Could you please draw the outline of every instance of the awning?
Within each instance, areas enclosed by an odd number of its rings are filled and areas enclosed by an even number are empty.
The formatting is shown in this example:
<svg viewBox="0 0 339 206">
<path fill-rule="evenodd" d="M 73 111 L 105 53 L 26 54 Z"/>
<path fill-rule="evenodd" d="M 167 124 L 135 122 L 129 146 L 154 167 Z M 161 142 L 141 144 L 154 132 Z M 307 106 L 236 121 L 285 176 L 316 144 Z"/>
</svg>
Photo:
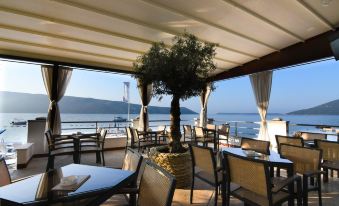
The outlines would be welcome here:
<svg viewBox="0 0 339 206">
<path fill-rule="evenodd" d="M 55 62 L 67 65 L 128 73 L 132 72 L 132 66 L 137 57 L 147 51 L 150 47 L 152 42 L 163 41 L 170 46 L 172 37 L 185 31 L 195 35 L 202 40 L 219 44 L 215 61 L 218 68 L 211 76 L 218 75 L 213 79 L 223 79 L 264 70 L 257 68 L 273 69 L 266 64 L 275 63 L 274 67 L 281 66 L 276 62 L 284 61 L 286 65 L 321 58 L 331 55 L 329 47 L 326 43 L 328 35 L 335 31 L 339 23 L 339 1 L 319 0 L 284 0 L 280 1 L 262 0 L 116 0 L 49 0 L 11 0 L 9 1 L 0 1 L 0 57 L 47 62 Z M 287 53 L 290 47 L 296 47 L 307 53 L 311 53 L 319 49 L 319 45 L 323 47 L 321 53 L 298 58 L 296 61 L 286 62 L 294 53 Z M 257 63 L 266 58 L 264 65 L 260 64 L 254 69 L 247 69 L 249 64 Z M 311 42 L 319 38 L 323 41 L 317 44 Z M 266 59 L 271 55 L 275 55 L 273 59 Z M 302 57 L 302 53 L 299 49 L 297 53 Z M 284 58 L 278 57 L 282 54 Z"/>
</svg>

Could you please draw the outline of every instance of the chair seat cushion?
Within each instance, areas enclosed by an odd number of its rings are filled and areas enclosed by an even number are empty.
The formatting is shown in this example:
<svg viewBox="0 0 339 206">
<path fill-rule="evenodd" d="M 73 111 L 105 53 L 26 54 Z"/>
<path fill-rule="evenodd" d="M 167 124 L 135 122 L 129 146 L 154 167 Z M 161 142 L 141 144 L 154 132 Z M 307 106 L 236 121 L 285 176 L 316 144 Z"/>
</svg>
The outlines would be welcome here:
<svg viewBox="0 0 339 206">
<path fill-rule="evenodd" d="M 206 172 L 204 171 L 199 171 L 194 174 L 201 179 L 206 181 L 210 184 L 215 185 L 215 182 L 214 175 Z M 222 171 L 220 171 L 217 173 L 218 177 L 218 184 L 221 184 L 223 176 Z"/>
<path fill-rule="evenodd" d="M 263 196 L 246 189 L 242 187 L 239 187 L 231 191 L 231 194 L 242 200 L 247 200 L 255 203 L 258 205 L 265 206 L 269 206 L 269 202 L 267 197 Z M 273 204 L 275 204 L 281 201 L 286 200 L 288 199 L 289 195 L 289 194 L 283 191 L 281 191 L 273 195 L 272 200 L 273 198 Z"/>
</svg>

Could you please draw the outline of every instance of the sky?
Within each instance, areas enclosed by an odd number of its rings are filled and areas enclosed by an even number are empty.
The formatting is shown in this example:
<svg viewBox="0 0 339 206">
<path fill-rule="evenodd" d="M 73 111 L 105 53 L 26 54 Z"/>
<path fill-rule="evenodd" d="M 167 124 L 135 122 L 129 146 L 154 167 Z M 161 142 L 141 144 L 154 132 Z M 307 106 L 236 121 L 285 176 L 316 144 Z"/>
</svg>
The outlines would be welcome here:
<svg viewBox="0 0 339 206">
<path fill-rule="evenodd" d="M 339 98 L 338 80 L 339 74 L 339 61 L 331 60 L 321 62 L 293 67 L 274 71 L 269 109 L 268 113 L 285 113 L 301 109 L 313 107 Z M 136 85 L 136 80 L 129 75 L 124 75 L 112 73 L 97 72 L 85 70 L 75 69 L 73 73 L 65 95 L 69 96 L 86 97 L 109 100 L 121 101 L 123 96 L 123 82 L 129 81 L 131 85 L 130 98 L 131 103 L 140 103 L 140 97 Z M 216 90 L 210 95 L 208 106 L 208 113 L 212 114 L 220 112 L 237 113 L 256 113 L 257 109 L 250 81 L 248 76 L 215 82 Z M 0 91 L 6 91 L 21 92 L 39 94 L 46 94 L 39 65 L 9 62 L 0 60 Z M 198 112 L 200 111 L 200 101 L 198 97 L 194 97 L 180 103 L 181 105 Z M 168 96 L 163 98 L 160 102 L 154 97 L 149 105 L 158 106 L 170 106 L 171 97 Z"/>
</svg>

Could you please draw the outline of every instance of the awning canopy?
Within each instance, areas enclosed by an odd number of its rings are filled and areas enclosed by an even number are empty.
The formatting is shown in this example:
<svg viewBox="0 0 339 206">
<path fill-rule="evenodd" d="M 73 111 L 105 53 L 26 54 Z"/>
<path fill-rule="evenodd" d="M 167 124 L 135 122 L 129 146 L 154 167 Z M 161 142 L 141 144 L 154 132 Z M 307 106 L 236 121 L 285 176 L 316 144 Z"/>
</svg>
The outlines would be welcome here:
<svg viewBox="0 0 339 206">
<path fill-rule="evenodd" d="M 219 44 L 215 61 L 218 68 L 212 75 L 214 80 L 223 79 L 302 62 L 332 56 L 326 37 L 335 31 L 339 23 L 339 1 L 333 0 L 284 0 L 278 1 L 264 0 L 111 0 L 24 0 L 0 1 L 0 57 L 47 62 L 55 62 L 67 65 L 128 73 L 132 72 L 132 65 L 136 58 L 148 50 L 152 42 L 163 41 L 170 46 L 173 36 L 186 31 L 195 35 L 202 40 Z"/>
</svg>

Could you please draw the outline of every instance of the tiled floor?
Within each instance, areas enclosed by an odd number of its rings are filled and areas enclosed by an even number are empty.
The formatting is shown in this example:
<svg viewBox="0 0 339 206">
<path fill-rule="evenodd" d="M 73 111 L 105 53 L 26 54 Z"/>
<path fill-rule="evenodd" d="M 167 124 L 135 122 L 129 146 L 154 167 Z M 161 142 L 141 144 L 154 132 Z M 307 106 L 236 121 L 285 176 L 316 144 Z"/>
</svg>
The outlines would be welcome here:
<svg viewBox="0 0 339 206">
<path fill-rule="evenodd" d="M 339 178 L 336 178 L 336 173 L 334 178 L 330 178 L 329 183 L 323 185 L 322 193 L 323 197 L 323 205 L 327 206 L 332 206 L 339 205 Z M 199 206 L 202 205 L 214 205 L 213 198 L 213 189 L 204 183 L 196 179 L 196 189 L 194 193 L 194 201 L 193 205 Z M 47 158 L 33 158 L 26 169 L 22 169 L 17 171 L 12 174 L 13 179 L 24 177 L 30 175 L 36 174 L 44 172 L 47 161 Z M 109 151 L 105 152 L 105 157 L 107 166 L 120 167 L 122 163 L 124 153 L 123 149 L 118 151 Z M 176 189 L 173 201 L 173 205 L 179 206 L 190 205 L 189 203 L 190 189 Z M 115 195 L 104 204 L 105 206 L 114 205 L 126 205 L 127 203 L 124 197 L 119 195 Z M 57 157 L 55 161 L 55 167 L 60 167 L 72 163 L 72 156 L 64 156 L 62 157 Z M 82 164 L 96 165 L 95 162 L 95 154 L 82 154 Z M 309 205 L 318 205 L 318 200 L 316 192 L 310 192 L 309 195 Z M 231 205 L 244 205 L 239 201 L 232 198 L 231 201 Z M 221 205 L 221 201 L 219 197 L 218 205 Z"/>
</svg>

